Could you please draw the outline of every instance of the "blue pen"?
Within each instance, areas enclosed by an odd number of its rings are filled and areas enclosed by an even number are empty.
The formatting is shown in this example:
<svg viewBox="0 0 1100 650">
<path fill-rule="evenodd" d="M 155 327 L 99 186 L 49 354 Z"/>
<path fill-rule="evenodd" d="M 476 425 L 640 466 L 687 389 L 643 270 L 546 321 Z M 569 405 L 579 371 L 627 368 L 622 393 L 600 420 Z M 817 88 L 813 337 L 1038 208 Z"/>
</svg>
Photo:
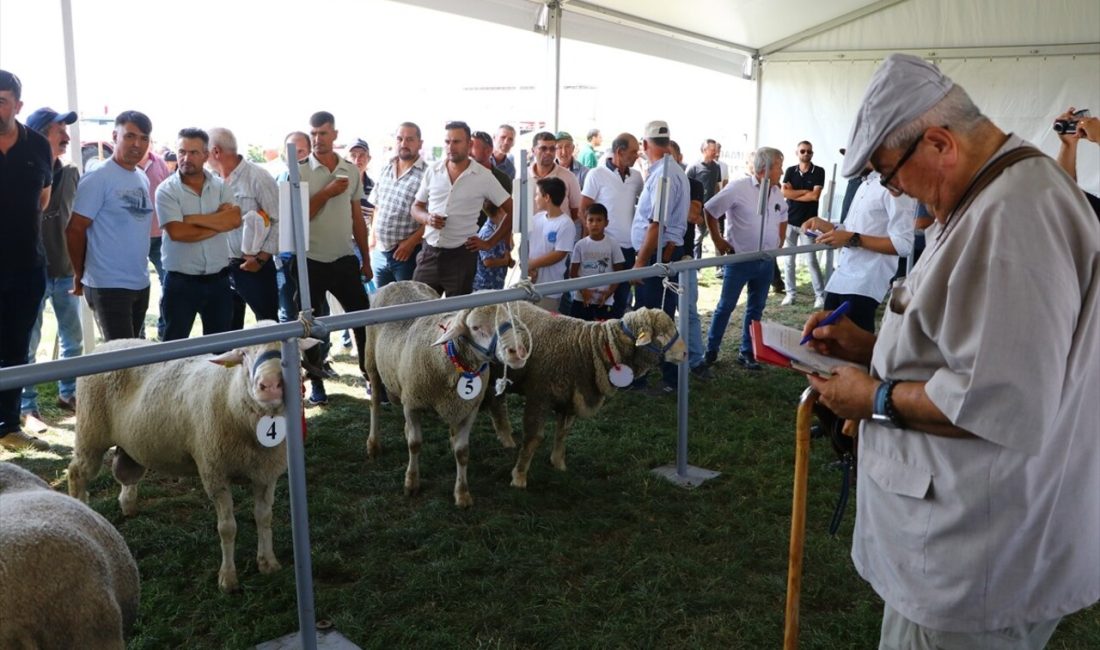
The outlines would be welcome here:
<svg viewBox="0 0 1100 650">
<path fill-rule="evenodd" d="M 843 316 L 844 316 L 851 306 L 849 301 L 844 301 L 823 320 L 816 326 L 819 327 L 831 325 L 838 321 Z M 804 345 L 814 338 L 811 332 L 804 336 L 800 342 L 800 345 Z"/>
</svg>

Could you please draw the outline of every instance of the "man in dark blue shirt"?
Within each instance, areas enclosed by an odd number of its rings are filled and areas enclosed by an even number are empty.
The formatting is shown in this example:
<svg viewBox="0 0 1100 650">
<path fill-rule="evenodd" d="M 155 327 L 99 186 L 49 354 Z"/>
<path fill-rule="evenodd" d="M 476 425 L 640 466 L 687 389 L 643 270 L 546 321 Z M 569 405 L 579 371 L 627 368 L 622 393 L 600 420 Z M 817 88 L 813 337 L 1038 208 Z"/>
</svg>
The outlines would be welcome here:
<svg viewBox="0 0 1100 650">
<path fill-rule="evenodd" d="M 40 215 L 49 200 L 52 183 L 52 153 L 46 138 L 16 121 L 15 117 L 22 108 L 20 80 L 14 74 L 0 69 L 0 226 L 5 234 L 0 240 L 0 308 L 4 321 L 0 331 L 0 368 L 27 364 L 29 341 L 46 285 L 46 260 L 40 233 Z M 0 391 L 0 446 L 12 450 L 32 449 L 47 450 L 48 443 L 20 429 L 20 387 Z"/>
<path fill-rule="evenodd" d="M 787 169 L 782 182 L 782 192 L 788 203 L 788 226 L 784 245 L 792 246 L 811 244 L 813 240 L 801 233 L 802 224 L 809 218 L 819 216 L 818 204 L 825 181 L 825 170 L 812 163 L 813 147 L 807 140 L 799 143 L 797 151 L 799 163 Z M 801 255 L 809 268 L 812 286 L 815 296 L 814 309 L 821 309 L 824 303 L 824 277 L 816 255 L 812 253 Z M 796 293 L 795 273 L 796 263 L 795 256 L 786 256 L 786 295 L 781 306 L 793 304 Z"/>
</svg>

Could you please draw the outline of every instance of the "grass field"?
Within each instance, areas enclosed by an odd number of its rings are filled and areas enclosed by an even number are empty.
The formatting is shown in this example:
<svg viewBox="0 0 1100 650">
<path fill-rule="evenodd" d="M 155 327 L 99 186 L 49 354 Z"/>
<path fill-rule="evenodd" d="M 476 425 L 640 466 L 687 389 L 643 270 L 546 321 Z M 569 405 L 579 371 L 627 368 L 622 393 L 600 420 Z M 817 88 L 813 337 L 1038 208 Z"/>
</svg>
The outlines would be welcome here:
<svg viewBox="0 0 1100 650">
<path fill-rule="evenodd" d="M 741 311 L 731 321 L 721 362 L 709 383 L 691 382 L 690 463 L 723 473 L 695 490 L 683 490 L 651 474 L 652 468 L 675 461 L 675 397 L 656 398 L 630 392 L 617 395 L 596 418 L 579 421 L 567 443 L 567 473 L 549 466 L 549 443 L 539 448 L 525 491 L 508 486 L 516 452 L 500 448 L 486 417 L 478 420 L 471 444 L 469 478 L 476 505 L 463 512 L 453 506 L 454 463 L 443 426 L 429 417 L 421 460 L 422 494 L 410 499 L 401 494 L 406 455 L 399 410 L 385 411 L 382 458 L 366 461 L 367 406 L 349 354 L 336 357 L 341 379 L 329 381 L 330 405 L 309 410 L 309 437 L 306 444 L 309 508 L 317 614 L 363 648 L 777 648 L 782 642 L 796 403 L 806 382 L 797 374 L 776 369 L 753 373 L 734 365 Z M 142 577 L 141 611 L 130 648 L 244 648 L 297 630 L 291 536 L 285 479 L 276 493 L 275 550 L 285 569 L 271 576 L 259 575 L 255 565 L 255 529 L 247 490 L 236 489 L 238 523 L 237 562 L 243 592 L 224 596 L 215 585 L 220 554 L 213 509 L 197 480 L 149 476 L 142 485 L 141 514 L 129 519 L 120 514 L 114 480 L 105 472 L 91 486 L 92 506 L 120 529 L 138 562 Z M 828 442 L 815 442 L 812 450 L 801 630 L 802 648 L 874 648 L 877 642 L 882 603 L 855 573 L 848 555 L 854 510 L 851 504 L 837 538 L 826 532 L 840 480 Z M 55 387 L 43 384 L 40 397 L 53 451 L 18 455 L 0 453 L 63 489 L 74 421 L 53 407 Z M 1049 647 L 1063 649 L 1100 648 L 1100 610 L 1094 608 L 1065 619 Z M 800 326 L 811 300 L 804 294 L 799 304 L 783 309 L 772 299 L 767 317 Z M 709 316 L 718 288 L 707 270 L 699 309 Z M 512 420 L 518 431 L 520 403 L 513 397 Z"/>
</svg>

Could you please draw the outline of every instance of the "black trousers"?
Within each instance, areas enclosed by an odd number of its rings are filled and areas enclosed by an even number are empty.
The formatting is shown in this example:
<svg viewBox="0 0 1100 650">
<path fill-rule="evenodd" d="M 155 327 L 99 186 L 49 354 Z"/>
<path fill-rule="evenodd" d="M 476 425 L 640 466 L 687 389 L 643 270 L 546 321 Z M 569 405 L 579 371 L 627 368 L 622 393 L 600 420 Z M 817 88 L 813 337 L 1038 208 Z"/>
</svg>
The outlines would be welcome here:
<svg viewBox="0 0 1100 650">
<path fill-rule="evenodd" d="M 0 274 L 0 313 L 4 314 L 0 322 L 0 367 L 9 367 L 27 364 L 31 334 L 46 287 L 46 270 L 44 266 L 32 269 L 11 271 Z M 20 429 L 20 404 L 21 386 L 0 391 L 0 437 Z"/>
<path fill-rule="evenodd" d="M 319 307 L 325 299 L 326 291 L 334 296 L 346 312 L 369 309 L 369 301 L 361 278 L 359 262 L 355 256 L 350 254 L 331 262 L 321 262 L 307 258 L 307 268 L 309 276 L 309 289 L 310 301 L 316 313 L 320 313 Z M 320 372 L 328 350 L 328 344 L 316 345 L 304 353 L 307 376 L 311 379 L 322 379 Z M 295 306 L 299 309 L 301 305 L 296 257 L 291 257 L 285 268 L 287 285 L 292 287 L 292 295 Z M 364 351 L 365 339 L 365 327 L 352 328 L 356 343 L 359 367 L 361 372 L 365 373 Z"/>
<path fill-rule="evenodd" d="M 824 306 L 825 310 L 834 310 L 846 301 L 852 303 L 846 316 L 861 328 L 873 334 L 875 330 L 875 316 L 880 303 L 869 297 L 856 294 L 838 294 L 827 292 L 825 294 Z"/>
</svg>

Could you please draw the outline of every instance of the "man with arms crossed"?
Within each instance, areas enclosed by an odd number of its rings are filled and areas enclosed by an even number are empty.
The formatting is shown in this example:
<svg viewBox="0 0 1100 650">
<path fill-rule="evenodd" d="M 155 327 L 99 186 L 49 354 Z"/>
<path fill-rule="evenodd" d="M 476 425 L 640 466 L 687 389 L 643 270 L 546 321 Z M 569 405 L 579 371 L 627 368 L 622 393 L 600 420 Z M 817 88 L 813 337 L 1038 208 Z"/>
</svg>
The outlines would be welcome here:
<svg viewBox="0 0 1100 650">
<path fill-rule="evenodd" d="M 1096 603 L 1100 596 L 1100 445 L 1096 422 L 1100 419 L 1100 224 L 1071 180 L 1046 155 L 1010 160 L 1001 156 L 1028 146 L 1020 137 L 1002 131 L 974 105 L 964 90 L 926 60 L 892 53 L 873 74 L 850 133 L 842 174 L 853 177 L 869 161 L 890 193 L 908 195 L 927 205 L 934 217 L 924 255 L 902 285 L 894 288 L 877 338 L 846 319 L 819 328 L 827 312 L 813 314 L 804 329 L 817 351 L 870 365 L 869 371 L 843 367 L 830 378 L 809 378 L 824 404 L 842 418 L 860 420 L 857 508 L 852 554 L 856 569 L 885 602 L 880 648 L 1044 648 L 1062 617 Z M 975 185 L 983 169 L 1000 171 Z"/>
</svg>

